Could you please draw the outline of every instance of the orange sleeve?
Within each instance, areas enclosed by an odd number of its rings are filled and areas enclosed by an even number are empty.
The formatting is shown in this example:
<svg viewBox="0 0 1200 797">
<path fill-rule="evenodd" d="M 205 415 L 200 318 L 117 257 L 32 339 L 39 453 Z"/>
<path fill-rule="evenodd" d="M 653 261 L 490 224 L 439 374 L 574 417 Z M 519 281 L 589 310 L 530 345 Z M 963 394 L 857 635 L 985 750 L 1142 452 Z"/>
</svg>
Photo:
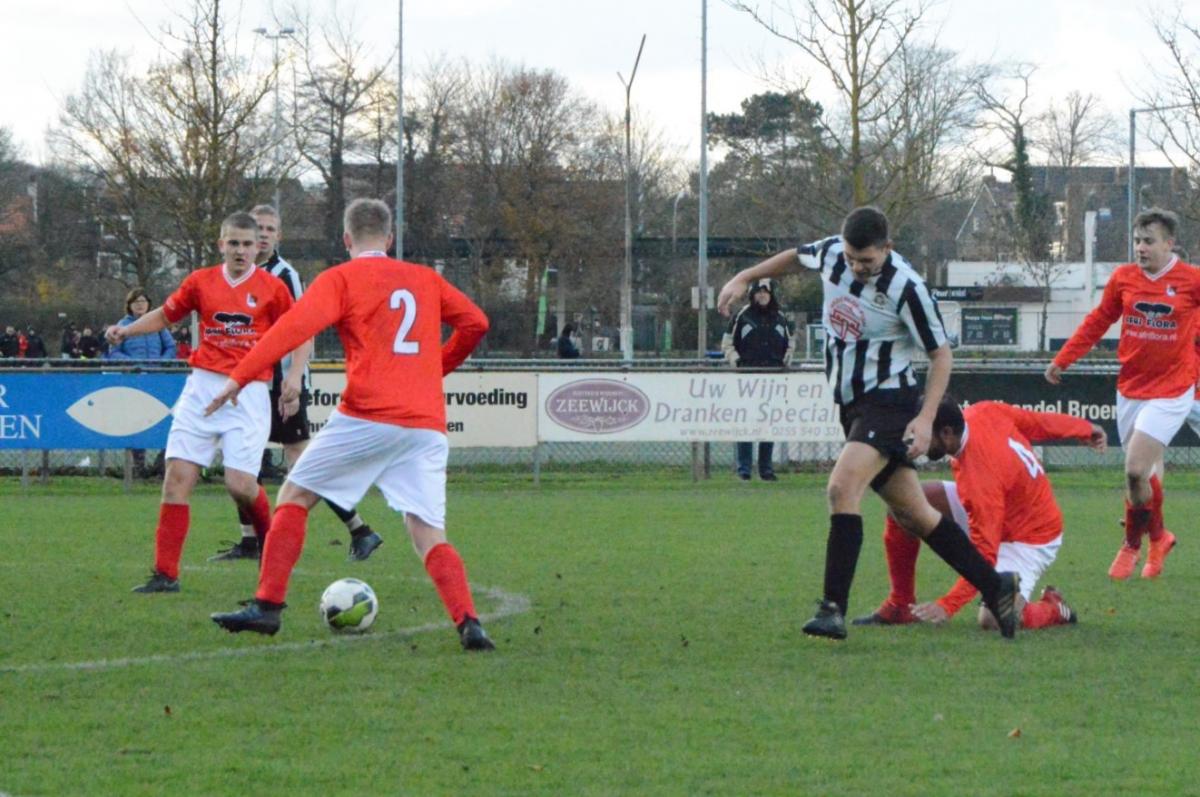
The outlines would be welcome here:
<svg viewBox="0 0 1200 797">
<path fill-rule="evenodd" d="M 1001 541 L 1005 508 L 1004 493 L 999 478 L 972 478 L 970 474 L 955 475 L 959 494 L 966 508 L 970 527 L 969 536 L 972 543 L 986 560 L 994 566 L 998 555 L 998 548 Z M 965 579 L 959 578 L 947 593 L 936 601 L 951 617 L 973 599 L 978 590 Z"/>
<path fill-rule="evenodd" d="M 489 329 L 489 322 L 486 314 L 464 294 L 448 282 L 439 277 L 441 297 L 441 317 L 443 322 L 452 326 L 455 331 L 442 347 L 442 371 L 444 376 L 456 369 L 471 353 Z"/>
<path fill-rule="evenodd" d="M 164 316 L 168 322 L 172 324 L 176 323 L 197 308 L 196 295 L 197 295 L 196 286 L 199 272 L 193 272 L 183 282 L 167 299 L 162 306 Z"/>
<path fill-rule="evenodd" d="M 1033 443 L 1072 439 L 1086 441 L 1090 440 L 1092 428 L 1091 423 L 1078 417 L 1065 414 L 1049 412 L 1036 412 L 1000 402 L 995 402 L 995 411 L 1001 412 L 1009 418 L 1020 433 Z"/>
<path fill-rule="evenodd" d="M 1123 279 L 1116 271 L 1106 284 L 1100 303 L 1088 314 L 1055 357 L 1052 362 L 1064 370 L 1081 357 L 1091 350 L 1113 324 L 1120 318 L 1122 310 L 1122 301 L 1121 286 Z"/>
<path fill-rule="evenodd" d="M 332 272 L 325 272 L 318 276 L 299 301 L 280 317 L 230 374 L 230 378 L 242 386 L 253 380 L 255 376 L 273 365 L 297 347 L 337 320 L 341 314 L 342 279 Z M 287 293 L 286 288 L 280 283 L 283 293 Z"/>
</svg>

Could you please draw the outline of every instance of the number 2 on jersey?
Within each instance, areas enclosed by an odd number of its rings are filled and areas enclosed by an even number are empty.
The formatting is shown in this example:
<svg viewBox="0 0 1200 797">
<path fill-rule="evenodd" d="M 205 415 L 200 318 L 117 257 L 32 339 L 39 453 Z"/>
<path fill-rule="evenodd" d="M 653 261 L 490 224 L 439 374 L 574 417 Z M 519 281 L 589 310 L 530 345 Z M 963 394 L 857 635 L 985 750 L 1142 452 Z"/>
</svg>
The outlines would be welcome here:
<svg viewBox="0 0 1200 797">
<path fill-rule="evenodd" d="M 416 321 L 417 310 L 416 299 L 408 289 L 397 289 L 390 295 L 390 309 L 395 310 L 401 310 L 402 314 L 399 327 L 394 341 L 393 350 L 395 354 L 417 354 L 419 350 L 419 342 L 405 339 Z"/>
</svg>

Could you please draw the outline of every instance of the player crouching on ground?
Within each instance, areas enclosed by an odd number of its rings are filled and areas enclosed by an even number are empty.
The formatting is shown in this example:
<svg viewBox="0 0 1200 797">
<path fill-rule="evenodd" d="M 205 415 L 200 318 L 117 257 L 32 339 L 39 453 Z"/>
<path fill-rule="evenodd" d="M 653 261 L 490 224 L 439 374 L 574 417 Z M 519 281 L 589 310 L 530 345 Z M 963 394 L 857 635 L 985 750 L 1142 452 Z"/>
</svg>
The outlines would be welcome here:
<svg viewBox="0 0 1200 797">
<path fill-rule="evenodd" d="M 478 307 L 431 268 L 388 258 L 385 251 L 392 243 L 390 210 L 382 201 L 356 199 L 344 213 L 344 241 L 352 260 L 323 272 L 293 308 L 233 372 L 207 408 L 210 415 L 238 394 L 254 374 L 278 361 L 293 347 L 333 324 L 345 349 L 347 381 L 340 405 L 298 459 L 281 488 L 264 549 L 256 597 L 237 612 L 212 614 L 211 619 L 226 630 L 274 634 L 279 630 L 288 581 L 303 548 L 308 513 L 322 497 L 344 507 L 356 506 L 371 486 L 377 485 L 391 508 L 403 514 L 410 538 L 467 650 L 492 650 L 494 646 L 478 621 L 463 561 L 445 534 L 445 489 L 448 452 L 443 377 L 463 362 L 488 330 L 488 318 Z M 440 339 L 443 322 L 455 330 L 443 346 Z"/>
<path fill-rule="evenodd" d="M 968 530 L 973 545 L 999 570 L 1016 572 L 1020 575 L 1021 594 L 1018 604 L 1023 628 L 1032 629 L 1077 622 L 1076 616 L 1053 586 L 1046 586 L 1039 601 L 1031 601 L 1033 589 L 1048 567 L 1054 562 L 1062 542 L 1063 519 L 1044 469 L 1031 447 L 1031 442 L 1078 439 L 1099 453 L 1107 448 L 1107 436 L 1102 428 L 1077 417 L 1056 413 L 1031 411 L 996 401 L 978 402 L 962 411 L 951 397 L 944 397 L 938 408 L 928 457 L 935 460 L 949 455 L 954 480 L 921 483 L 930 504 Z M 962 578 L 938 601 L 916 605 L 915 570 L 921 542 L 889 515 L 883 536 L 892 591 L 876 613 L 854 620 L 854 625 L 896 625 L 919 622 L 941 623 L 948 620 L 977 594 L 975 589 Z M 998 627 L 988 608 L 980 607 L 979 625 L 991 631 Z"/>
</svg>

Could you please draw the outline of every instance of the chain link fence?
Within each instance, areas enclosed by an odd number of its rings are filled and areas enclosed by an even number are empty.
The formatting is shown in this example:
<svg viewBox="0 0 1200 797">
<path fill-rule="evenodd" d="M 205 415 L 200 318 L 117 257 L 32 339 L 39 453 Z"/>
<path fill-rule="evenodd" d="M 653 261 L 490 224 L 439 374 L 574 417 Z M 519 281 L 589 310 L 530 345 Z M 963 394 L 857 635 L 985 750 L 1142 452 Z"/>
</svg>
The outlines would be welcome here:
<svg viewBox="0 0 1200 797">
<path fill-rule="evenodd" d="M 681 479 L 732 476 L 736 468 L 734 443 L 650 442 L 588 442 L 543 442 L 532 448 L 451 448 L 449 464 L 450 473 L 492 474 L 535 478 L 622 477 L 642 472 L 677 473 Z M 55 477 L 104 475 L 121 480 L 129 470 L 134 479 L 158 480 L 162 471 L 161 451 L 151 449 L 135 462 L 127 451 L 86 449 L 30 450 L 0 449 L 0 474 L 36 481 Z M 950 389 L 961 399 L 973 401 L 995 398 L 1038 408 L 1070 411 L 1069 405 L 1055 406 L 1044 400 L 1045 388 L 1037 388 L 1046 361 L 957 361 Z M 557 360 L 473 359 L 463 367 L 479 371 L 624 371 L 728 370 L 723 362 L 690 360 L 636 360 L 628 366 L 617 359 L 582 359 L 567 365 Z M 1124 461 L 1114 431 L 1110 431 L 1110 451 L 1100 455 L 1080 445 L 1067 444 L 1036 447 L 1047 468 L 1118 469 Z M 775 470 L 782 474 L 826 469 L 837 458 L 841 443 L 778 441 L 775 447 Z M 1116 369 L 1115 362 L 1083 361 L 1072 368 L 1069 377 L 1091 376 L 1107 407 L 1112 401 Z M 1184 431 L 1165 457 L 1171 467 L 1194 468 L 1200 466 L 1200 448 L 1194 435 Z M 140 370 L 137 365 L 114 369 L 112 364 L 53 360 L 28 362 L 29 367 L 74 371 Z M 143 370 L 181 370 L 186 364 L 145 364 Z M 0 368 L 0 382 L 6 373 L 29 372 L 29 368 Z M 815 370 L 818 364 L 795 363 L 792 370 Z M 315 368 L 339 368 L 341 363 L 317 362 Z M 217 479 L 221 472 L 219 462 L 208 476 Z M 282 465 L 281 451 L 274 450 L 273 462 Z M 944 472 L 945 464 L 933 463 L 929 469 Z M 1111 418 L 1095 419 L 1111 427 Z"/>
</svg>

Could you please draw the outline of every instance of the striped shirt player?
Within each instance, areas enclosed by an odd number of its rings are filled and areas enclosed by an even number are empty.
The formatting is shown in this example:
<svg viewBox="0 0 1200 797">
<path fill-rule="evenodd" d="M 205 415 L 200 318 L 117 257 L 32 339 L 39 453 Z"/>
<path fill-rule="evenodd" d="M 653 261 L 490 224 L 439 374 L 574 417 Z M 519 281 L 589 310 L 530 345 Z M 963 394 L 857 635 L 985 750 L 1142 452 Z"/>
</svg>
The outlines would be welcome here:
<svg viewBox="0 0 1200 797">
<path fill-rule="evenodd" d="M 392 509 L 403 513 L 410 536 L 467 650 L 485 650 L 493 647 L 478 622 L 461 558 L 445 537 L 445 483 L 448 452 L 443 376 L 461 365 L 488 329 L 487 317 L 473 302 L 430 268 L 388 258 L 384 250 L 391 242 L 391 215 L 384 202 L 362 199 L 350 203 L 345 213 L 345 240 L 353 260 L 323 272 L 296 306 L 230 376 L 230 381 L 209 407 L 214 412 L 245 385 L 254 369 L 277 361 L 291 347 L 331 325 L 335 327 L 346 353 L 347 381 L 339 407 L 298 460 L 281 490 L 263 556 L 256 599 L 239 612 L 212 615 L 214 622 L 230 631 L 277 632 L 290 575 L 303 547 L 308 512 L 321 495 L 344 506 L 355 506 L 371 486 L 378 486 Z M 444 346 L 441 341 L 443 323 L 455 330 Z"/>
<path fill-rule="evenodd" d="M 1161 526 L 1162 488 L 1156 466 L 1193 407 L 1199 366 L 1194 342 L 1200 319 L 1200 271 L 1179 259 L 1173 251 L 1178 220 L 1174 213 L 1152 208 L 1136 216 L 1132 233 L 1137 262 L 1119 266 L 1110 276 L 1099 304 L 1090 312 L 1046 369 L 1045 378 L 1057 385 L 1065 369 L 1092 348 L 1114 322 L 1121 321 L 1118 349 L 1117 426 L 1125 457 L 1127 480 L 1125 539 L 1108 571 L 1115 581 L 1130 578 L 1141 556 L 1142 538 L 1148 535 L 1152 545 L 1141 576 L 1152 579 L 1160 574 L 1165 557 L 1173 549 L 1176 537 Z"/>
<path fill-rule="evenodd" d="M 801 629 L 808 635 L 844 640 L 846 633 L 844 617 L 863 538 L 861 500 L 869 485 L 882 497 L 892 513 L 907 519 L 909 527 L 978 590 L 998 620 L 1004 637 L 1011 637 L 1016 629 L 1017 578 L 1014 573 L 1001 574 L 978 553 L 951 518 L 929 506 L 910 460 L 925 453 L 930 445 L 933 419 L 948 384 L 952 358 L 938 309 L 922 280 L 902 256 L 892 250 L 886 216 L 876 208 L 863 207 L 847 215 L 840 235 L 779 253 L 733 277 L 721 291 L 717 309 L 728 315 L 732 303 L 754 280 L 778 276 L 798 265 L 819 273 L 824 293 L 823 323 L 826 333 L 826 368 L 847 440 L 830 475 L 827 491 L 830 513 L 823 598 L 814 617 Z M 923 397 L 911 365 L 919 348 L 928 353 L 930 363 Z"/>
<path fill-rule="evenodd" d="M 826 375 L 834 389 L 834 401 L 847 406 L 874 389 L 909 389 L 918 386 L 911 364 L 919 347 L 928 354 L 947 342 L 943 322 L 936 303 L 922 279 L 899 253 L 892 251 L 886 259 L 878 276 L 867 282 L 856 280 L 846 264 L 842 237 L 836 236 L 797 248 L 801 266 L 820 272 L 824 296 L 822 321 L 826 336 L 825 353 Z"/>
</svg>

